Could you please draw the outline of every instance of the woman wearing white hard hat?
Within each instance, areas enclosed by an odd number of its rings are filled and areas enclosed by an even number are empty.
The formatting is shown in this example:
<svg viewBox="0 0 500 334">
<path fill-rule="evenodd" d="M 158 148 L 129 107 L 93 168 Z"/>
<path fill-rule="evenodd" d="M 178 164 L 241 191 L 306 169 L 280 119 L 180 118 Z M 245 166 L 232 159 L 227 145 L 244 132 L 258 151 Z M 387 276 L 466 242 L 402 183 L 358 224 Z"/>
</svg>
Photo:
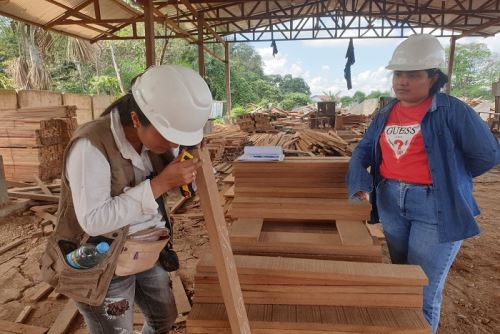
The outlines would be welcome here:
<svg viewBox="0 0 500 334">
<path fill-rule="evenodd" d="M 192 69 L 171 65 L 151 67 L 134 81 L 130 92 L 109 106 L 100 118 L 85 124 L 76 130 L 65 152 L 61 197 L 57 227 L 48 242 L 47 249 L 41 260 L 42 277 L 59 292 L 75 300 L 91 334 L 133 333 L 133 303 L 138 305 L 145 317 L 142 333 L 168 333 L 177 315 L 176 308 L 169 283 L 168 271 L 175 270 L 178 264 L 176 256 L 170 248 L 171 227 L 165 207 L 165 195 L 168 190 L 193 182 L 201 162 L 197 159 L 181 161 L 172 154 L 179 145 L 192 146 L 201 143 L 204 125 L 208 119 L 212 102 L 211 94 L 205 81 Z M 106 241 L 110 248 L 96 265 L 88 266 L 79 258 L 64 259 L 66 254 L 83 244 L 95 244 Z"/>
<path fill-rule="evenodd" d="M 462 240 L 479 234 L 479 227 L 475 220 L 479 210 L 472 193 L 472 178 L 480 175 L 497 165 L 500 161 L 499 143 L 475 111 L 459 100 L 439 91 L 449 79 L 441 70 L 444 65 L 445 51 L 433 35 L 411 35 L 397 47 L 386 69 L 393 70 L 392 85 L 396 98 L 377 114 L 352 156 L 347 177 L 349 196 L 354 200 L 369 198 L 373 207 L 371 223 L 382 223 L 390 254 L 393 263 L 421 265 L 430 282 L 424 289 L 423 312 L 435 334 L 438 328 L 443 287 L 449 270 L 459 250 Z"/>
</svg>

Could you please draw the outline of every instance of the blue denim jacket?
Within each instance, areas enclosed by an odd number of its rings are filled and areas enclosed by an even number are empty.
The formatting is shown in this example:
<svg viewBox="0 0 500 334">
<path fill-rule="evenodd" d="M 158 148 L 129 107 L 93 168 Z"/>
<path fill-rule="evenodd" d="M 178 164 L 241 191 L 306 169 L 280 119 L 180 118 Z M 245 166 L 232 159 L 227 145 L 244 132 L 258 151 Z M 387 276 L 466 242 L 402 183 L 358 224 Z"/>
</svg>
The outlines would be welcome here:
<svg viewBox="0 0 500 334">
<path fill-rule="evenodd" d="M 474 218 L 479 214 L 479 209 L 473 197 L 473 187 L 472 178 L 482 174 L 500 163 L 500 146 L 498 141 L 492 134 L 486 124 L 474 110 L 458 99 L 443 93 L 438 93 L 433 98 L 431 106 L 422 120 L 421 129 L 437 202 L 438 228 L 440 242 L 448 242 L 460 240 L 479 234 L 479 227 Z M 346 180 L 348 187 L 349 198 L 353 198 L 354 194 L 360 191 L 369 192 L 372 205 L 371 224 L 379 222 L 376 204 L 375 189 L 381 179 L 379 168 L 381 161 L 381 152 L 379 144 L 379 138 L 390 112 L 397 101 L 393 100 L 390 104 L 383 108 L 374 119 L 352 155 Z M 370 166 L 370 173 L 366 170 Z"/>
</svg>

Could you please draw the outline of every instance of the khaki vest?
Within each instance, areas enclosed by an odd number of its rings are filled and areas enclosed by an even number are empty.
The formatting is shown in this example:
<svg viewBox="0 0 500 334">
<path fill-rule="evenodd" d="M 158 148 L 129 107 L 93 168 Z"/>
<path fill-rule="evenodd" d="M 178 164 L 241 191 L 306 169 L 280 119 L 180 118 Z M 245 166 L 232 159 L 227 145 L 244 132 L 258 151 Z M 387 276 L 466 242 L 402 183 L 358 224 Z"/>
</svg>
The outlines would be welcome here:
<svg viewBox="0 0 500 334">
<path fill-rule="evenodd" d="M 61 181 L 61 192 L 56 228 L 48 239 L 47 248 L 40 261 L 42 275 L 42 279 L 55 288 L 56 291 L 82 303 L 96 306 L 102 304 L 115 271 L 118 257 L 122 250 L 128 231 L 128 226 L 98 237 L 98 241 L 105 240 L 111 243 L 107 258 L 92 269 L 75 269 L 66 264 L 65 255 L 71 250 L 68 246 L 68 242 L 78 245 L 86 242 L 89 237 L 82 229 L 77 220 L 73 204 L 70 186 L 65 175 L 65 167 L 67 155 L 74 141 L 80 138 L 86 138 L 105 156 L 111 166 L 111 195 L 116 196 L 122 194 L 125 187 L 131 187 L 135 185 L 133 166 L 130 160 L 124 159 L 116 145 L 110 126 L 110 116 L 107 115 L 83 125 L 76 130 L 64 153 L 63 170 Z M 154 168 L 157 173 L 174 158 L 170 152 L 163 155 L 149 154 Z M 164 204 L 168 203 L 164 195 Z"/>
</svg>

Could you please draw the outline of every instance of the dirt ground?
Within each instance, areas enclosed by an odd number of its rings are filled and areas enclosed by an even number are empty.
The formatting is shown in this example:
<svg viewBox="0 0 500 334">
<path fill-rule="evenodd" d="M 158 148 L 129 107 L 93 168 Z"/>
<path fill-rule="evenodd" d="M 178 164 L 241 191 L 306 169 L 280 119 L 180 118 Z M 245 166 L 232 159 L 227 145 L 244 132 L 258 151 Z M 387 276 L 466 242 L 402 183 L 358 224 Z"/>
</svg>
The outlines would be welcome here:
<svg viewBox="0 0 500 334">
<path fill-rule="evenodd" d="M 466 333 L 500 333 L 500 314 L 499 310 L 500 298 L 500 249 L 499 245 L 500 231 L 496 225 L 500 214 L 500 166 L 475 181 L 475 194 L 482 212 L 479 218 L 482 232 L 480 236 L 465 241 L 451 270 L 445 287 L 439 334 Z M 18 238 L 26 238 L 24 243 L 0 256 L 0 319 L 14 321 L 23 308 L 29 304 L 29 296 L 40 281 L 37 261 L 45 247 L 45 238 L 31 237 L 37 230 L 40 219 L 27 212 L 0 219 L 0 247 Z M 192 293 L 194 272 L 198 257 L 208 249 L 208 239 L 202 220 L 199 216 L 200 209 L 197 203 L 190 202 L 184 206 L 184 211 L 174 217 L 175 223 L 175 246 L 181 261 L 180 275 L 189 295 Z M 52 300 L 45 299 L 33 305 L 35 309 L 25 323 L 49 328 L 65 304 L 66 299 Z M 80 316 L 69 333 L 81 332 L 84 325 Z M 184 333 L 183 327 L 181 323 L 172 333 Z M 176 200 L 175 196 L 171 198 L 172 203 Z"/>
</svg>

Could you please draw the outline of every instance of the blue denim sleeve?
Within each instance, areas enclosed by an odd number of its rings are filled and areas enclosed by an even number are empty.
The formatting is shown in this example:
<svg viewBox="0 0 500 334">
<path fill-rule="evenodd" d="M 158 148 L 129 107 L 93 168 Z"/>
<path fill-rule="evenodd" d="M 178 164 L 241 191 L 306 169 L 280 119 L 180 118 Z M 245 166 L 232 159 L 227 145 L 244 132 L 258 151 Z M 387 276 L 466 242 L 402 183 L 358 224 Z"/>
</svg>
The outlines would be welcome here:
<svg viewBox="0 0 500 334">
<path fill-rule="evenodd" d="M 498 141 L 491 132 L 487 125 L 474 110 L 464 103 L 454 98 L 451 102 L 451 111 L 455 140 L 464 154 L 466 166 L 467 170 L 471 173 L 472 177 L 478 176 L 486 172 L 500 163 L 500 145 Z"/>
<path fill-rule="evenodd" d="M 362 139 L 354 151 L 350 160 L 346 180 L 349 198 L 352 199 L 355 194 L 360 191 L 367 192 L 371 192 L 373 188 L 373 184 L 372 177 L 367 170 L 367 168 L 372 166 L 374 162 L 372 157 L 373 145 L 377 145 L 378 138 L 375 138 L 378 132 L 379 116 L 377 116 L 370 125 Z"/>
</svg>

